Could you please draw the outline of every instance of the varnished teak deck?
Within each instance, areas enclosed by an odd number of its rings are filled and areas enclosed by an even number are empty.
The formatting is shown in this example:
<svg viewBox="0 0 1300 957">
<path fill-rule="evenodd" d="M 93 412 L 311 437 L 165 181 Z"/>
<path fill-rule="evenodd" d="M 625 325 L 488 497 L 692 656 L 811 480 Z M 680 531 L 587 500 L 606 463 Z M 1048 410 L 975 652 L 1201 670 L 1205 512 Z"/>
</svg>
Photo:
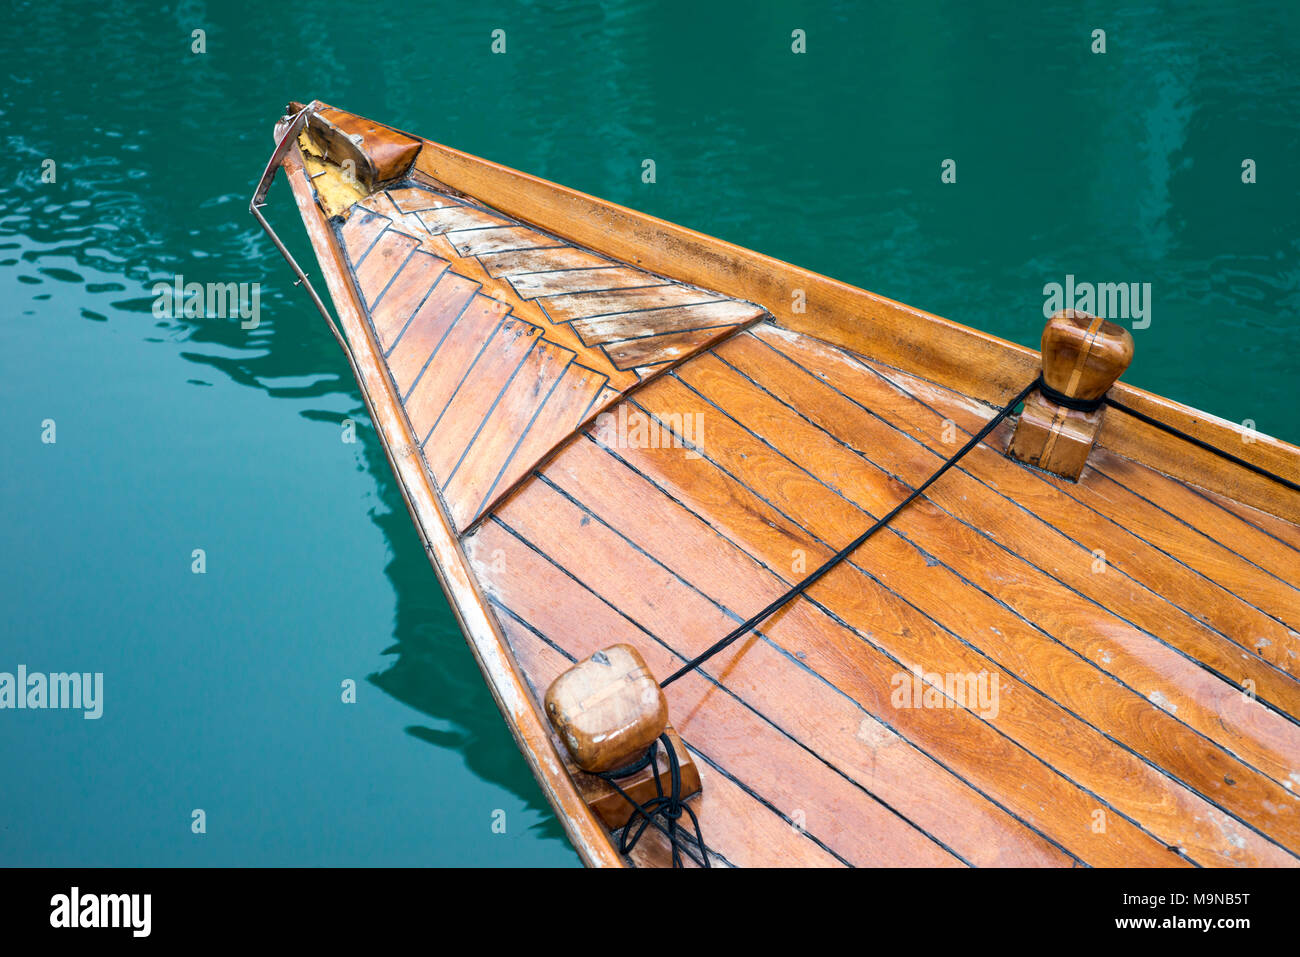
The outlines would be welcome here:
<svg viewBox="0 0 1300 957">
<path fill-rule="evenodd" d="M 1026 467 L 1003 455 L 1011 430 L 1005 425 L 852 557 L 749 636 L 667 690 L 672 720 L 700 766 L 705 791 L 694 801 L 711 854 L 731 865 L 1284 865 L 1300 864 L 1300 530 L 1291 522 L 1100 447 L 1077 483 Z M 661 678 L 717 640 L 888 511 L 994 415 L 986 401 L 852 349 L 853 339 L 785 328 L 759 303 L 674 279 L 562 238 L 551 223 L 528 224 L 433 179 L 417 162 L 416 177 L 372 192 L 314 238 L 350 337 L 368 337 L 376 379 L 368 387 L 388 397 L 391 417 L 378 424 L 401 472 L 417 468 L 435 494 L 447 538 L 435 553 L 446 584 L 460 559 L 476 584 L 447 586 L 462 619 L 482 602 L 494 620 L 467 629 L 475 646 L 495 634 L 533 695 L 532 716 L 502 705 L 572 833 L 590 827 L 536 735 L 543 692 L 568 664 L 616 641 L 632 643 Z M 921 703 L 899 701 L 900 690 L 956 676 L 981 677 L 992 698 L 959 700 L 932 690 Z M 653 833 L 634 852 L 636 864 L 666 864 L 666 845 Z M 299 163 L 288 166 L 310 227 L 308 179 Z"/>
</svg>

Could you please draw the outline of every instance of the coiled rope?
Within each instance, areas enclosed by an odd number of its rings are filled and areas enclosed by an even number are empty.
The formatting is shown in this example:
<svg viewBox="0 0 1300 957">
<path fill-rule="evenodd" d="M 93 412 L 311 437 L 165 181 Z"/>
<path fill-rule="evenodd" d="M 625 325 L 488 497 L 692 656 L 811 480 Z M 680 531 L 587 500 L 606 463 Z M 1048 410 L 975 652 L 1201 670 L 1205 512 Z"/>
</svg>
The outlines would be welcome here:
<svg viewBox="0 0 1300 957">
<path fill-rule="evenodd" d="M 680 820 L 683 814 L 688 815 L 694 830 L 694 841 L 703 858 L 690 857 L 708 869 L 711 865 L 696 813 L 681 798 L 681 777 L 679 760 L 672 743 L 666 732 L 652 743 L 643 757 L 632 764 L 596 775 L 608 782 L 635 810 L 624 827 L 619 846 L 620 853 L 626 855 L 631 853 L 649 826 L 654 826 L 667 836 L 671 849 L 673 866 L 679 868 L 683 867 Z M 651 767 L 657 793 L 656 797 L 642 804 L 637 802 L 617 783 L 617 779 L 629 777 L 647 768 Z M 668 795 L 664 793 L 658 766 L 658 750 L 661 744 L 666 752 L 670 774 L 670 789 Z M 667 824 L 656 821 L 661 816 Z"/>
</svg>

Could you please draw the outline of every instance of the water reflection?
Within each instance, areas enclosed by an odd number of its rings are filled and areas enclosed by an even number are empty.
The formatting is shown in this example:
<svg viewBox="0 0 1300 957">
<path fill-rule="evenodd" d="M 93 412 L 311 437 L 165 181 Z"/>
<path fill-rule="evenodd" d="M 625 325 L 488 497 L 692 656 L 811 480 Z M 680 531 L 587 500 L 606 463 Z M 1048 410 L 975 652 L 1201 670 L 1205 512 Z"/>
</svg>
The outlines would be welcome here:
<svg viewBox="0 0 1300 957">
<path fill-rule="evenodd" d="M 461 752 L 470 768 L 480 777 L 505 786 L 543 818 L 533 828 L 540 835 L 565 841 L 562 829 L 526 768 L 521 776 L 521 758 L 479 670 L 471 660 L 466 668 L 467 646 L 430 567 L 388 463 L 372 430 L 361 431 L 366 461 L 380 488 L 385 511 L 372 511 L 372 518 L 383 530 L 394 555 L 386 569 L 397 597 L 393 644 L 382 652 L 394 659 L 384 671 L 368 676 L 371 682 L 395 698 L 450 727 L 410 726 L 405 729 L 414 738 Z"/>
<path fill-rule="evenodd" d="M 223 5 L 183 4 L 172 21 L 143 18 L 128 5 L 29 4 L 30 31 L 13 31 L 4 42 L 6 82 L 0 86 L 1 142 L 16 170 L 14 186 L 0 193 L 0 268 L 15 270 L 36 303 L 49 300 L 48 283 L 80 286 L 81 318 L 150 346 L 168 345 L 198 372 L 186 380 L 187 387 L 208 388 L 216 381 L 230 381 L 274 400 L 293 400 L 308 420 L 341 424 L 348 416 L 358 422 L 357 464 L 374 479 L 370 518 L 383 533 L 391 558 L 385 571 L 396 597 L 391 641 L 373 649 L 388 661 L 368 682 L 419 714 L 403 731 L 409 738 L 459 753 L 474 776 L 510 791 L 537 821 L 531 831 L 541 840 L 564 843 L 564 835 L 517 750 L 436 582 L 346 364 L 310 303 L 246 209 L 247 198 L 271 148 L 270 127 L 287 95 L 303 93 L 298 83 L 348 96 L 336 81 L 337 53 L 370 83 L 380 82 L 366 53 L 339 51 L 309 11 L 286 26 L 266 10 L 249 14 Z M 256 329 L 241 329 L 240 322 L 154 315 L 153 284 L 180 275 L 190 282 L 261 282 L 261 320 Z M 301 262 L 314 262 L 285 183 L 273 188 L 271 218 Z M 251 76 L 221 46 L 258 42 L 295 74 Z M 405 58 L 391 69 L 395 78 L 419 74 L 425 53 L 408 43 Z M 70 49 L 72 22 L 85 44 L 51 76 L 48 51 Z M 189 31 L 196 24 L 207 28 L 208 58 L 189 55 Z M 329 64 L 331 83 L 307 84 L 312 63 Z M 450 780 L 434 801 L 455 801 L 458 785 Z M 42 161 L 55 160 L 55 182 L 42 182 Z M 184 406 L 183 396 L 157 395 L 156 402 Z M 403 79 L 394 91 L 414 96 L 418 87 Z"/>
</svg>

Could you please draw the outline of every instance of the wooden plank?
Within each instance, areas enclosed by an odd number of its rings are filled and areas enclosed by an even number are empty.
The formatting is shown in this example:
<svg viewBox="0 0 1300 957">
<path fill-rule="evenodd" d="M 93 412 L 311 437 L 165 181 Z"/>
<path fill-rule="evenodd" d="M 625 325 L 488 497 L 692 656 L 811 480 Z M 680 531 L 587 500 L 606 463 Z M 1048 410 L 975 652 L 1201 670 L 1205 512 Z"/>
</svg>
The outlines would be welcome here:
<svg viewBox="0 0 1300 957">
<path fill-rule="evenodd" d="M 928 378 L 999 406 L 1037 376 L 1041 361 L 1034 351 L 769 257 L 427 140 L 415 164 L 420 172 L 478 197 L 509 216 L 544 224 L 558 236 L 637 266 L 727 295 L 761 303 L 784 325 Z M 1300 521 L 1300 499 L 1293 493 L 1188 448 L 1125 416 L 1107 417 L 1100 441 L 1103 446 L 1294 521 Z M 1263 435 L 1252 445 L 1241 447 L 1242 427 L 1201 413 L 1121 382 L 1115 387 L 1114 396 L 1217 446 L 1236 449 L 1247 459 L 1294 480 L 1300 480 L 1300 448 Z"/>
<path fill-rule="evenodd" d="M 553 324 L 536 302 L 520 299 L 505 278 L 495 278 L 490 276 L 477 257 L 460 255 L 445 236 L 428 238 L 428 247 L 451 260 L 451 269 L 464 276 L 480 283 L 482 293 L 509 304 L 515 315 L 541 328 L 546 339 L 575 353 L 576 361 L 607 375 L 616 387 L 627 388 L 634 386 L 638 380 L 634 373 L 617 370 L 597 347 L 587 347 L 567 324 Z"/>
<path fill-rule="evenodd" d="M 391 188 L 386 191 L 387 196 L 402 213 L 416 213 L 422 210 L 433 209 L 459 205 L 459 201 L 444 194 L 418 186 Z"/>
<path fill-rule="evenodd" d="M 479 284 L 446 270 L 389 352 L 387 363 L 399 395 L 405 398 L 439 347 L 444 337 L 477 292 Z"/>
<path fill-rule="evenodd" d="M 1230 529 L 1241 523 L 1226 514 L 1216 524 L 1205 518 L 1197 523 L 1216 530 L 1217 539 L 1199 529 L 1182 514 L 1176 514 L 1147 499 L 1113 477 L 1131 467 L 1145 471 L 1151 471 L 1103 449 L 1094 453 L 1089 469 L 1078 485 L 1061 485 L 1064 492 L 1109 516 L 1117 523 L 1218 585 L 1223 593 L 1205 604 L 1196 604 L 1193 594 L 1179 591 L 1180 604 L 1195 604 L 1201 617 L 1212 623 L 1245 601 L 1286 626 L 1300 625 L 1300 589 L 1247 559 L 1236 550 L 1239 542 Z M 1269 622 L 1262 632 L 1251 627 L 1241 631 L 1249 648 L 1276 666 L 1295 674 L 1300 663 L 1294 653 L 1299 637 L 1289 626 L 1276 635 L 1277 626 Z M 993 435 L 994 448 L 1002 448 L 1003 439 Z M 1214 507 L 1202 502 L 1200 508 L 1208 512 Z M 1279 654 L 1281 646 L 1290 649 L 1284 654 Z"/>
<path fill-rule="evenodd" d="M 527 273 L 511 276 L 510 282 L 522 299 L 527 299 L 571 293 L 662 285 L 662 280 L 638 269 L 620 266 L 586 269 L 569 269 L 558 271 Z"/>
<path fill-rule="evenodd" d="M 567 370 L 573 358 L 572 351 L 541 340 L 525 359 L 524 364 L 503 392 L 499 401 L 486 418 L 479 432 L 452 476 L 442 489 L 457 529 L 464 531 L 477 515 L 478 509 L 491 489 L 503 480 L 508 487 L 521 475 L 508 469 L 524 436 L 530 432 L 553 390 Z"/>
<path fill-rule="evenodd" d="M 673 283 L 663 285 L 552 296 L 543 300 L 543 305 L 553 321 L 566 322 L 587 317 L 606 316 L 644 310 L 721 301 L 717 295 L 693 287 Z"/>
<path fill-rule="evenodd" d="M 1139 695 L 1125 691 L 1056 642 L 1048 641 L 1000 604 L 958 578 L 932 554 L 907 545 L 899 531 L 885 531 L 855 556 L 853 565 L 840 566 L 815 586 L 813 594 L 843 621 L 863 623 L 859 634 L 889 650 L 895 658 L 944 674 L 998 673 L 1005 698 L 1011 694 L 1022 707 L 1002 708 L 994 720 L 1007 733 L 1051 765 L 1112 802 L 1170 844 L 1221 862 L 1289 858 L 1283 851 L 1224 816 L 1213 828 L 1202 825 L 1212 808 L 1181 785 L 1160 776 L 1154 769 L 985 657 L 972 643 L 1001 659 L 1076 712 L 1116 730 L 1202 786 L 1224 792 L 1226 785 L 1212 770 L 1233 768 L 1251 787 L 1247 800 L 1263 801 L 1277 786 L 1186 729 Z M 825 491 L 808 475 L 716 418 L 709 421 L 706 448 L 746 481 L 762 489 L 767 502 L 777 502 L 808 528 L 841 543 L 866 524 L 861 511 Z M 730 479 L 730 491 L 711 493 L 704 511 L 718 527 L 734 519 L 720 502 L 739 499 L 745 524 L 738 538 L 753 555 L 767 553 L 769 567 L 790 566 L 792 547 L 807 556 L 808 568 L 831 554 L 829 545 L 812 538 L 764 501 Z M 685 469 L 667 491 L 684 502 L 700 494 L 689 482 L 702 488 L 716 482 L 709 459 L 688 459 L 679 452 L 630 447 L 618 453 L 643 471 Z M 671 393 L 675 380 L 659 379 L 638 394 L 637 404 L 648 403 L 651 411 L 689 415 L 693 407 L 686 395 Z M 900 527 L 927 521 L 945 538 L 952 522 L 932 507 L 917 503 L 895 521 Z M 904 621 L 895 631 L 881 628 L 882 604 L 893 603 L 859 571 L 858 565 L 906 600 L 889 611 Z M 1154 790 L 1164 792 L 1160 808 L 1153 814 L 1149 799 Z M 1138 775 L 1147 781 L 1141 788 L 1132 787 Z M 788 538 L 776 533 L 784 525 Z"/>
<path fill-rule="evenodd" d="M 726 633 L 740 619 L 736 609 L 759 607 L 765 597 L 781 591 L 779 580 L 591 441 L 578 441 L 569 446 L 546 467 L 542 477 L 578 504 L 572 505 L 530 482 L 511 503 L 511 514 L 544 515 L 583 536 L 596 536 L 597 561 L 618 568 L 618 575 L 649 583 L 642 610 L 623 608 L 647 626 L 657 614 L 656 633 L 699 639 L 685 651 L 698 654 L 710 638 Z M 976 866 L 1068 866 L 1074 861 L 880 721 L 893 719 L 892 714 L 878 717 L 766 644 L 755 643 L 743 654 L 705 665 L 706 672 L 722 676 L 727 687 L 781 728 Z M 617 535 L 593 527 L 576 509 L 617 530 Z M 654 563 L 681 579 L 663 581 Z M 589 581 L 581 568 L 574 572 Z"/>
<path fill-rule="evenodd" d="M 489 503 L 510 489 L 513 484 L 529 472 L 561 442 L 575 431 L 579 425 L 605 403 L 617 396 L 618 392 L 607 388 L 605 375 L 572 362 L 542 406 L 528 431 L 520 437 L 519 443 L 510 460 L 508 470 L 491 487 L 475 512 L 481 513 L 489 509 Z"/>
<path fill-rule="evenodd" d="M 897 675 L 906 675 L 912 661 L 956 671 L 955 664 L 931 662 L 930 624 L 887 591 L 882 595 L 865 578 L 833 593 L 831 605 L 852 615 L 850 620 L 869 621 L 871 630 L 844 641 L 844 630 L 827 626 L 826 613 L 813 614 L 798 601 L 763 625 L 766 636 L 875 714 L 891 714 L 891 724 L 944 763 L 1087 862 L 1092 864 L 1181 866 L 1185 863 L 1114 811 L 1104 799 L 1086 791 L 975 713 L 960 707 L 898 708 L 893 699 Z M 677 451 L 631 444 L 616 453 L 691 511 L 773 570 L 791 570 L 792 560 L 806 558 L 808 568 L 829 555 L 763 501 L 705 461 L 689 459 Z M 1054 740 L 1064 732 L 1063 748 L 1085 750 L 1091 768 L 1114 766 L 1108 743 L 1080 738 L 1065 715 L 1031 710 L 1025 722 L 1035 733 Z M 1153 785 L 1164 780 L 1135 761 L 1132 768 L 1120 759 L 1116 779 L 1128 783 L 1135 772 L 1143 781 L 1121 796 L 1138 808 L 1150 803 Z M 879 633 L 884 629 L 909 642 L 902 659 L 892 655 Z M 1002 676 L 1003 700 L 1022 701 L 1018 686 Z M 1083 825 L 1099 812 L 1111 823 L 1101 831 Z M 714 669 L 729 675 L 728 650 Z M 747 610 L 754 611 L 775 596 L 771 591 Z M 980 671 L 978 664 L 963 661 L 962 673 Z M 597 433 L 603 443 L 615 438 L 598 425 Z M 754 642 L 746 640 L 737 655 L 746 654 Z M 843 595 L 853 604 L 847 606 L 836 597 Z"/>
<path fill-rule="evenodd" d="M 472 229 L 483 227 L 513 224 L 513 221 L 474 206 L 462 205 L 429 210 L 418 213 L 418 217 L 430 234 L 437 235 L 453 230 Z"/>
<path fill-rule="evenodd" d="M 1234 681 L 1254 681 L 1264 697 L 1293 713 L 1300 709 L 1300 685 L 1246 649 L 1165 598 L 1163 592 L 1190 586 L 1184 580 L 1163 589 L 1135 588 L 1128 576 L 1100 573 L 1090 546 L 1071 540 L 1032 513 L 999 507 L 1010 500 L 988 494 L 990 490 L 961 470 L 954 470 L 952 478 L 930 494 L 932 500 L 1037 568 L 1050 574 L 1067 586 L 1062 601 L 1075 605 L 1075 595 L 1086 597 L 1135 628 L 1142 629 Z M 896 401 L 899 394 L 870 370 L 840 354 L 836 382 L 848 399 L 819 382 L 814 394 L 836 405 L 841 418 L 852 419 L 859 433 L 850 443 L 861 453 L 868 443 L 876 443 L 872 455 L 885 470 L 920 479 L 940 463 L 939 453 L 913 461 L 916 442 L 897 443 L 900 433 L 855 405 Z M 797 354 L 810 362 L 821 361 L 822 347 L 763 329 L 761 338 L 781 345 L 758 358 L 748 357 L 751 345 L 742 345 L 745 368 L 752 369 L 754 362 L 770 361 L 770 355 Z M 1002 469 L 1007 482 L 1029 481 L 1026 471 L 986 450 L 971 454 Z M 793 382 L 817 382 L 812 373 L 788 360 L 769 368 Z M 1146 655 L 1156 654 L 1170 677 L 1195 665 L 1179 663 L 1152 645 Z M 1239 713 L 1239 693 L 1226 686 L 1217 693 L 1229 713 Z M 1105 534 L 1104 524 L 1093 524 L 1090 538 Z M 1057 519 L 1070 519 L 1071 510 L 1062 508 Z M 1025 594 L 1018 592 L 1007 601 L 1014 606 Z M 1216 730 L 1224 721 L 1206 719 Z M 1261 627 L 1258 614 L 1251 627 Z"/>
<path fill-rule="evenodd" d="M 1289 524 L 1271 515 L 1263 520 L 1268 527 L 1253 526 L 1238 518 L 1235 510 L 1215 508 L 1208 503 L 1212 501 L 1231 501 L 1217 497 L 1213 500 L 1206 498 L 1213 493 L 1190 488 L 1155 469 L 1145 467 L 1121 456 L 1096 458 L 1096 468 L 1137 494 L 1156 502 L 1257 565 L 1291 584 L 1300 586 L 1300 563 L 1293 548 L 1279 547 L 1279 541 L 1269 533 Z M 1258 516 L 1268 514 L 1254 510 Z"/>
<path fill-rule="evenodd" d="M 1168 434 L 1126 414 L 1107 414 L 1097 445 L 1189 483 L 1224 494 L 1243 503 L 1261 508 L 1293 522 L 1300 521 L 1300 495 L 1287 487 L 1235 465 L 1180 438 Z M 1300 449 L 1275 438 L 1245 431 L 1240 425 L 1119 383 L 1109 395 L 1138 411 L 1295 482 L 1300 482 Z"/>
<path fill-rule="evenodd" d="M 487 253 L 480 256 L 480 261 L 492 277 L 508 277 L 526 273 L 555 271 L 572 269 L 616 267 L 616 263 L 590 252 L 570 246 L 557 246 L 552 248 L 520 250 L 511 252 Z"/>
<path fill-rule="evenodd" d="M 445 234 L 460 255 L 471 255 L 564 245 L 562 241 L 524 226 L 507 227 L 483 229 L 473 229 Z"/>
<path fill-rule="evenodd" d="M 404 405 L 418 443 L 423 444 L 482 349 L 509 310 L 504 303 L 476 294 L 460 316 L 454 321 L 425 372 L 418 380 L 405 400 Z"/>
<path fill-rule="evenodd" d="M 1177 516 L 1140 496 L 1111 477 L 1110 469 L 1124 469 L 1114 454 L 1102 449 L 1094 460 L 1095 466 L 1077 487 L 1060 484 L 1063 491 L 1103 513 L 1146 542 L 1197 572 L 1218 587 L 1208 590 L 1200 586 L 1175 592 L 1179 605 L 1197 608 L 1198 615 L 1246 644 L 1257 655 L 1294 675 L 1300 670 L 1300 636 L 1293 629 L 1300 624 L 1300 589 L 1245 559 L 1229 545 L 1222 544 Z M 1108 553 L 1108 561 L 1139 579 L 1147 567 L 1118 560 Z M 1246 601 L 1275 620 L 1264 622 L 1240 609 Z M 1242 622 L 1238 632 L 1228 630 L 1231 621 Z"/>
<path fill-rule="evenodd" d="M 1149 541 L 1191 565 L 1199 561 L 1214 570 L 1209 577 L 1229 585 L 1238 595 L 1244 590 L 1258 594 L 1274 587 L 1266 577 L 1228 567 L 1228 552 L 1293 587 L 1300 582 L 1300 565 L 1293 552 L 1259 526 L 1273 522 L 1275 528 L 1295 528 L 1282 520 L 1210 492 L 1198 490 L 1153 469 L 1103 449 L 1095 449 L 1081 482 L 1053 484 L 1128 525 L 1138 524 L 1150 530 Z M 915 376 L 859 357 L 860 361 L 899 388 L 929 404 L 968 431 L 977 431 L 994 415 L 992 409 Z M 1275 592 L 1273 598 L 1261 598 L 1261 607 L 1282 619 Z M 1000 429 L 988 437 L 990 446 L 1004 450 L 1007 444 Z M 1282 599 L 1295 612 L 1296 604 L 1292 599 Z M 1258 522 L 1239 516 L 1239 509 Z M 1188 529 L 1196 533 L 1187 539 Z"/>
<path fill-rule="evenodd" d="M 1295 550 L 1300 550 L 1300 526 L 1294 523 L 1227 498 L 1217 493 L 1206 491 L 1203 496 L 1248 523 L 1262 530 L 1268 535 L 1288 545 Z"/>
<path fill-rule="evenodd" d="M 675 307 L 580 319 L 571 324 L 587 343 L 610 343 L 626 339 L 745 323 L 764 314 L 762 309 L 749 303 L 728 300 L 682 307 Z"/>
<path fill-rule="evenodd" d="M 423 446 L 425 456 L 439 486 L 445 486 L 486 417 L 540 338 L 537 328 L 513 317 L 507 317 L 494 331 L 468 369 Z"/>
<path fill-rule="evenodd" d="M 956 470 L 929 494 L 933 502 L 1066 586 L 1057 600 L 1043 587 L 1002 588 L 995 582 L 985 587 L 1041 626 L 1045 617 L 1059 619 L 1060 626 L 1045 629 L 1097 663 L 1100 656 L 1128 659 L 1126 666 L 1104 669 L 1139 687 L 1155 702 L 1169 703 L 1184 721 L 1236 752 L 1268 767 L 1275 780 L 1288 781 L 1290 761 L 1276 757 L 1294 746 L 1295 726 L 1262 708 L 1226 682 L 1217 683 L 1199 669 L 1204 665 L 1290 714 L 1300 713 L 1300 685 L 1244 645 L 1235 642 L 1163 597 L 1189 587 L 1184 580 L 1153 592 L 1124 575 L 1099 573 L 1092 547 L 1073 542 L 1029 512 L 1013 510 L 962 471 Z M 856 430 L 850 444 L 863 455 L 869 446 L 873 457 L 886 471 L 920 480 L 940 463 L 938 452 L 927 462 L 899 444 L 900 435 L 820 382 L 818 388 L 797 401 L 827 402 L 846 424 L 839 431 Z M 812 362 L 836 361 L 838 387 L 861 403 L 888 402 L 897 394 L 876 375 L 842 353 L 835 359 L 821 357 L 826 348 L 767 329 L 758 336 Z M 817 382 L 810 372 L 785 363 L 763 367 L 795 384 Z M 1004 482 L 1027 481 L 1024 470 L 998 457 L 995 464 L 1004 470 Z M 1079 618 L 1065 614 L 1070 607 L 1086 618 L 1105 610 L 1096 632 L 1078 628 Z M 988 579 L 988 567 L 967 570 L 967 556 L 956 554 L 954 560 L 974 581 Z M 746 370 L 784 353 L 770 349 L 757 357 L 734 360 Z M 1250 744 L 1225 738 L 1229 728 L 1249 729 Z M 1103 631 L 1115 638 L 1126 636 L 1127 654 L 1099 637 Z M 1248 627 L 1276 628 L 1279 624 L 1254 615 Z M 1100 520 L 1086 534 L 1094 538 L 1105 533 Z M 747 357 L 753 347 L 741 342 L 736 357 Z M 829 408 L 808 409 L 815 419 L 829 412 Z M 987 462 L 993 453 L 982 451 L 971 454 Z M 982 549 L 979 541 L 968 547 Z"/>
<path fill-rule="evenodd" d="M 691 748 L 725 769 L 763 801 L 791 819 L 801 811 L 809 835 L 850 863 L 861 866 L 962 866 L 960 861 L 755 713 L 699 675 L 689 675 L 665 689 L 674 725 Z M 535 549 L 524 544 L 495 518 L 464 539 L 465 550 L 492 597 L 572 656 L 581 659 L 610 644 L 622 641 L 636 646 L 655 674 L 666 674 L 683 661 L 569 577 Z M 492 561 L 509 574 L 493 574 Z"/>
<path fill-rule="evenodd" d="M 964 459 L 960 469 L 1001 493 L 1007 501 L 1045 521 L 1105 563 L 1092 565 L 1093 576 L 1114 569 L 1150 590 L 1198 620 L 1276 668 L 1290 671 L 1300 650 L 1300 633 L 1238 597 L 1244 591 L 1284 615 L 1300 611 L 1300 592 L 1255 567 L 1093 470 L 1078 483 L 1016 464 L 990 444 L 977 447 Z M 970 436 L 947 426 L 962 424 L 977 432 L 991 416 L 969 409 L 967 402 L 945 402 L 943 412 L 928 407 L 907 387 L 918 384 L 861 362 L 851 374 L 855 398 L 942 458 Z M 798 350 L 805 363 L 841 362 L 850 357 L 830 357 L 824 347 L 791 341 L 784 351 Z M 757 336 L 779 350 L 784 347 L 782 336 L 769 328 L 757 331 Z M 1103 451 L 1096 454 L 1107 461 L 1114 454 Z"/>
<path fill-rule="evenodd" d="M 410 451 L 414 444 L 397 397 L 385 372 L 379 348 L 368 332 L 360 302 L 337 238 L 318 206 L 298 148 L 292 146 L 284 162 L 287 177 L 347 341 L 354 343 L 355 357 L 366 405 L 444 592 L 509 729 L 579 856 L 591 866 L 620 867 L 623 862 L 564 770 L 496 621 L 483 599 L 461 549 L 443 517 L 424 467 Z"/>
<path fill-rule="evenodd" d="M 420 240 L 391 228 L 382 233 L 356 269 L 355 278 L 367 308 L 373 308 L 399 270 L 419 244 Z"/>
<path fill-rule="evenodd" d="M 385 196 L 381 198 L 378 193 L 365 202 L 374 200 L 376 205 L 384 205 L 388 208 L 381 211 L 392 218 L 393 227 L 418 239 L 424 250 L 440 258 L 451 259 L 447 254 L 450 250 L 439 249 L 433 241 L 434 237 L 416 213 L 403 213 Z"/>
<path fill-rule="evenodd" d="M 423 221 L 426 217 L 434 229 L 480 223 L 473 208 L 463 204 L 430 212 L 428 216 L 403 213 L 387 194 L 364 198 L 363 204 L 380 203 L 377 208 L 412 221 L 426 244 L 426 254 L 436 253 L 453 261 L 449 268 L 483 283 L 481 292 L 511 304 L 517 315 L 543 328 L 543 334 L 561 346 L 574 350 L 580 363 L 592 367 L 610 377 L 609 384 L 625 390 L 685 359 L 693 350 L 706 346 L 725 333 L 727 327 L 715 326 L 708 334 L 675 336 L 654 342 L 638 341 L 618 346 L 615 352 L 627 354 L 621 368 L 611 361 L 606 351 L 586 345 L 568 324 L 554 324 L 534 301 L 520 298 L 508 280 L 493 278 L 474 256 L 462 256 L 451 241 L 470 229 L 452 229 L 449 236 L 431 236 Z M 621 304 L 607 299 L 604 306 L 625 309 L 637 307 L 662 308 L 664 303 L 690 302 L 707 296 L 709 306 L 735 308 L 732 304 L 706 292 L 666 283 L 658 277 L 649 278 L 661 287 L 655 299 L 625 299 Z M 593 261 L 601 265 L 593 272 L 606 276 L 631 274 L 639 281 L 650 275 L 597 258 Z M 527 274 L 530 279 L 593 275 L 591 269 L 567 269 Z M 746 303 L 739 307 L 742 316 L 751 317 L 762 310 Z M 455 512 L 471 503 L 449 504 L 448 508 Z M 566 281 L 560 288 L 584 288 Z M 449 477 L 435 470 L 440 481 L 449 481 Z M 511 473 L 511 481 L 518 481 L 519 474 Z M 510 227 L 490 226 L 487 230 Z M 438 217 L 448 221 L 438 224 Z"/>
<path fill-rule="evenodd" d="M 617 368 L 626 369 L 655 364 L 680 358 L 690 354 L 703 344 L 724 334 L 733 327 L 719 326 L 710 328 L 663 334 L 611 343 L 602 347 Z"/>
<path fill-rule="evenodd" d="M 400 219 L 404 219 L 405 214 L 399 217 L 395 215 L 396 207 L 383 192 L 376 192 L 362 197 L 356 201 L 353 209 L 348 212 L 353 215 L 359 210 L 363 210 L 385 218 L 389 223 L 390 227 Z M 354 187 L 359 190 L 360 186 Z"/>
<path fill-rule="evenodd" d="M 354 266 L 363 258 L 379 235 L 390 226 L 390 220 L 367 209 L 354 209 L 352 213 L 339 229 L 343 247 L 346 252 L 349 263 Z"/>
<path fill-rule="evenodd" d="M 417 249 L 404 265 L 391 285 L 371 311 L 371 318 L 381 349 L 387 352 L 402 333 L 415 311 L 428 295 L 447 267 L 446 261 Z"/>
</svg>

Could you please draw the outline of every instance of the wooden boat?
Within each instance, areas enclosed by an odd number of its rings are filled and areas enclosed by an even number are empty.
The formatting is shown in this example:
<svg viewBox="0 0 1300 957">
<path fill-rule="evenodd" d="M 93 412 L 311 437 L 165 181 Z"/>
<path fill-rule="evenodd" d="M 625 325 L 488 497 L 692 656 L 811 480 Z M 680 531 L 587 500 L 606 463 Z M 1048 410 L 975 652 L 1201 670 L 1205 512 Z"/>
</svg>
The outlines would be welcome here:
<svg viewBox="0 0 1300 957">
<path fill-rule="evenodd" d="M 253 206 L 257 216 L 275 171 L 283 165 L 342 327 L 340 336 L 438 577 L 510 728 L 580 856 L 590 865 L 666 865 L 672 858 L 664 829 L 652 828 L 627 856 L 612 835 L 609 785 L 578 767 L 542 711 L 548 686 L 574 663 L 618 642 L 633 647 L 661 679 L 785 591 L 906 497 L 1041 372 L 1041 354 L 764 256 L 326 106 L 292 104 Z M 1033 392 L 1020 416 L 1011 415 L 869 541 L 734 644 L 666 689 L 669 722 L 703 787 L 690 798 L 712 866 L 1294 866 L 1300 862 L 1300 493 L 1300 449 L 1118 381 L 1106 395 L 1126 408 L 1070 409 Z M 1083 353 L 1054 341 L 1046 364 L 1075 361 L 1098 340 L 1098 323 L 1074 315 Z"/>
</svg>

